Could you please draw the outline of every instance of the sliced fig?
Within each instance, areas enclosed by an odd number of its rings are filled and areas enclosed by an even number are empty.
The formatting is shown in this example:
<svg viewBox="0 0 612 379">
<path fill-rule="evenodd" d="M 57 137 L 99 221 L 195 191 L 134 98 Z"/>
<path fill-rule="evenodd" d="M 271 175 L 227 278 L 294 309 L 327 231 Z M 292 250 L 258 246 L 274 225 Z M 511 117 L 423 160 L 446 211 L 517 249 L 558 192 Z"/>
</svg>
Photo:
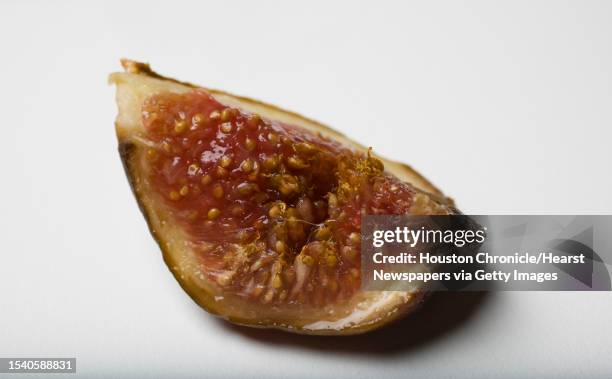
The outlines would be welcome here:
<svg viewBox="0 0 612 379">
<path fill-rule="evenodd" d="M 298 115 L 261 102 L 165 78 L 155 73 L 146 64 L 123 60 L 125 72 L 112 74 L 109 80 L 117 86 L 118 113 L 116 128 L 122 160 L 132 188 L 153 235 L 163 251 L 164 260 L 184 290 L 203 308 L 234 323 L 256 327 L 274 328 L 306 334 L 353 334 L 375 329 L 413 310 L 424 295 L 424 291 L 400 292 L 395 291 L 365 292 L 360 289 L 360 221 L 363 214 L 447 214 L 452 212 L 452 202 L 420 175 L 406 165 L 376 157 L 368 150 L 329 128 Z"/>
</svg>

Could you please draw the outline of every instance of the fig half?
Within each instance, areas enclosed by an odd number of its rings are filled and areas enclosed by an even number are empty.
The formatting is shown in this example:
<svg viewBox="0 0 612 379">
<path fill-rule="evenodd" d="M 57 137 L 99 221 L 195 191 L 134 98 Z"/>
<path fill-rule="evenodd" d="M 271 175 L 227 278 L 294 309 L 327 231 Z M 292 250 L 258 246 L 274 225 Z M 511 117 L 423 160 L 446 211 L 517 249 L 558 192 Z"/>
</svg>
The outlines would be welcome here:
<svg viewBox="0 0 612 379">
<path fill-rule="evenodd" d="M 360 289 L 360 221 L 363 214 L 446 214 L 454 212 L 452 202 L 422 176 L 406 165 L 375 156 L 370 151 L 330 128 L 291 112 L 254 100 L 162 77 L 145 64 L 123 59 L 124 72 L 111 74 L 109 81 L 117 86 L 118 115 L 116 125 L 120 153 L 130 184 L 167 265 L 184 290 L 203 308 L 234 323 L 253 327 L 274 328 L 304 334 L 357 334 L 377 328 L 413 310 L 426 293 L 421 288 L 408 292 L 389 291 L 367 292 Z"/>
</svg>

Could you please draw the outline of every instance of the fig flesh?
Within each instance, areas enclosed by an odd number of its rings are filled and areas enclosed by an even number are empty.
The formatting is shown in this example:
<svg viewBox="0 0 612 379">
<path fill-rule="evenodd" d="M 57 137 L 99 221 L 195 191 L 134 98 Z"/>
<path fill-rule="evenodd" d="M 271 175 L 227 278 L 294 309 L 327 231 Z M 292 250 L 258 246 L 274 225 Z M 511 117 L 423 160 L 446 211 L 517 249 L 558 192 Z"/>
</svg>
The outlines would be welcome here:
<svg viewBox="0 0 612 379">
<path fill-rule="evenodd" d="M 422 290 L 365 292 L 360 289 L 360 221 L 363 214 L 446 214 L 454 212 L 452 202 L 410 167 L 381 158 L 331 129 L 293 113 L 256 101 L 162 77 L 142 63 L 123 60 L 125 72 L 112 74 L 109 80 L 117 86 L 118 113 L 116 127 L 121 156 L 130 184 L 167 265 L 185 291 L 203 308 L 234 323 L 256 327 L 273 328 L 307 334 L 357 334 L 382 326 L 414 309 L 426 293 Z"/>
</svg>

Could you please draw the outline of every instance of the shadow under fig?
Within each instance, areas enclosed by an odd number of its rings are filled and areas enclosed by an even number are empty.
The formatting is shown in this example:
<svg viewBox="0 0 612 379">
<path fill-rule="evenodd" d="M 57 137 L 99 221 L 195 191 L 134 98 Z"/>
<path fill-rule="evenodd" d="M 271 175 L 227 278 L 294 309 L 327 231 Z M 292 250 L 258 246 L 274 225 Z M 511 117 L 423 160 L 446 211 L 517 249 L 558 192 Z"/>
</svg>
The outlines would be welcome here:
<svg viewBox="0 0 612 379">
<path fill-rule="evenodd" d="M 321 351 L 336 351 L 369 354 L 382 354 L 386 355 L 405 352 L 422 347 L 430 343 L 441 339 L 462 327 L 468 320 L 472 318 L 492 294 L 488 292 L 437 292 L 424 302 L 419 309 L 412 314 L 386 327 L 366 334 L 351 336 L 315 336 L 301 335 L 268 329 L 257 329 L 239 326 L 219 320 L 223 327 L 263 344 L 278 345 L 288 345 Z"/>
</svg>

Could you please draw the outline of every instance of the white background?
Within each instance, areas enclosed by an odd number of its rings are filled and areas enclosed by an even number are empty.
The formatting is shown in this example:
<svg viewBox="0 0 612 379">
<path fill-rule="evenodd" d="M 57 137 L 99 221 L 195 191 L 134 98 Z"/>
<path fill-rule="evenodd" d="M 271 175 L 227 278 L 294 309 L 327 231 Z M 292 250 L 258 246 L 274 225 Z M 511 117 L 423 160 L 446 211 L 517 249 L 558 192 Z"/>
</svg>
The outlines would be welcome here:
<svg viewBox="0 0 612 379">
<path fill-rule="evenodd" d="M 116 149 L 113 89 L 105 84 L 108 73 L 119 69 L 119 57 L 149 61 L 164 74 L 272 102 L 327 123 L 389 157 L 410 163 L 456 200 L 463 212 L 475 214 L 612 214 L 611 136 L 612 118 L 612 2 L 583 1 L 317 2 L 222 1 L 189 3 L 171 1 L 162 6 L 150 2 L 29 2 L 5 1 L 0 4 L 0 104 L 2 124 L 0 144 L 1 222 L 0 299 L 0 356 L 77 356 L 79 377 L 347 378 L 438 377 L 501 378 L 524 377 L 611 377 L 612 298 L 610 293 L 507 293 L 478 297 L 438 296 L 420 314 L 389 330 L 358 338 L 311 338 L 228 327 L 201 310 L 182 292 L 166 268 L 130 193 Z"/>
</svg>

